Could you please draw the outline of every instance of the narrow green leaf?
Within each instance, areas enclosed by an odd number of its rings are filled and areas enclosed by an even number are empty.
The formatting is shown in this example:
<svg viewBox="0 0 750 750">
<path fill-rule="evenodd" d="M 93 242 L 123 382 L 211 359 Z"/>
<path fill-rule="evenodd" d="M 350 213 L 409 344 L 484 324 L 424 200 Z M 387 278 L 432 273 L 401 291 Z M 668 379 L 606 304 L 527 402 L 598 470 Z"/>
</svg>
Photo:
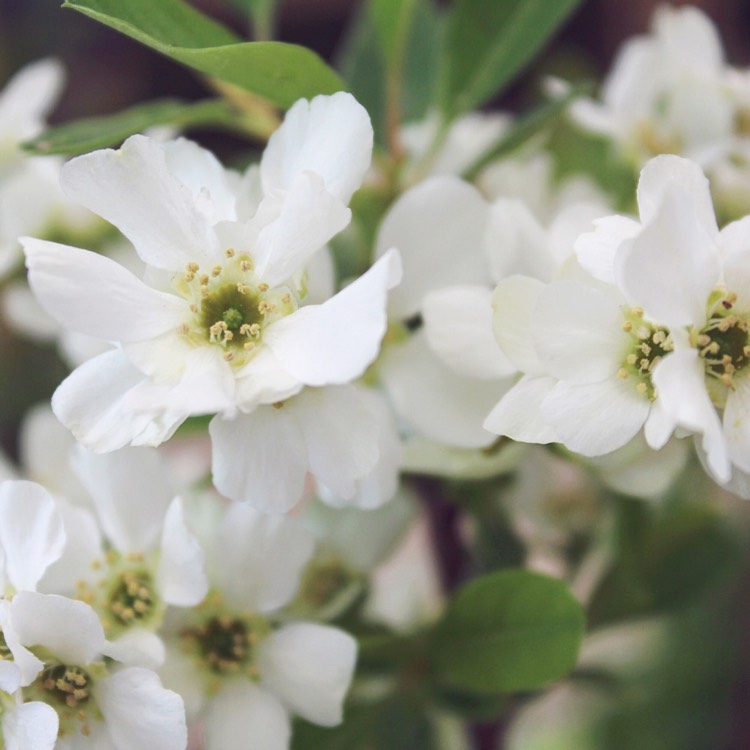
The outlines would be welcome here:
<svg viewBox="0 0 750 750">
<path fill-rule="evenodd" d="M 195 103 L 187 103 L 170 99 L 155 101 L 133 107 L 112 115 L 82 119 L 48 129 L 34 139 L 23 144 L 25 149 L 34 154 L 61 154 L 71 156 L 89 152 L 96 149 L 119 145 L 129 136 L 155 126 L 167 125 L 185 129 L 192 127 L 210 125 L 233 129 L 238 126 L 238 115 L 224 100 L 208 100 Z"/>
<path fill-rule="evenodd" d="M 206 75 L 234 85 L 285 108 L 300 98 L 332 93 L 345 88 L 343 81 L 320 57 L 306 47 L 278 42 L 242 42 L 231 32 L 180 0 L 66 0 L 64 7 L 72 8 L 139 41 L 157 51 Z"/>
<path fill-rule="evenodd" d="M 591 84 L 587 83 L 573 88 L 563 97 L 547 102 L 520 119 L 503 135 L 501 139 L 480 157 L 463 175 L 466 180 L 473 180 L 486 167 L 493 162 L 511 153 L 558 120 L 573 100 L 588 93 L 593 88 Z"/>
<path fill-rule="evenodd" d="M 395 62 L 401 57 L 406 39 L 410 21 L 415 10 L 416 0 L 370 0 L 370 11 L 386 61 L 389 66 L 399 64 Z"/>
<path fill-rule="evenodd" d="M 446 45 L 441 78 L 440 107 L 447 119 L 479 106 L 501 91 L 534 57 L 582 0 L 471 0 L 456 0 L 448 21 Z"/>
<path fill-rule="evenodd" d="M 584 630 L 584 614 L 580 605 L 561 581 L 529 571 L 515 570 L 497 572 L 473 581 L 460 590 L 437 627 L 432 656 L 432 661 L 438 681 L 453 688 L 481 693 L 503 693 L 534 689 L 565 676 L 575 665 Z"/>
</svg>

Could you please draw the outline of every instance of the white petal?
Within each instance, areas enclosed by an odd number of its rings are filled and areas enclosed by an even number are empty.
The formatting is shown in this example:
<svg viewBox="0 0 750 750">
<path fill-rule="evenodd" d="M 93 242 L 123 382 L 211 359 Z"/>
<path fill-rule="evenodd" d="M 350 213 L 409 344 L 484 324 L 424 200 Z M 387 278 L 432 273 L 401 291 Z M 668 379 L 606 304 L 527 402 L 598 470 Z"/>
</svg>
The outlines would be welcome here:
<svg viewBox="0 0 750 750">
<path fill-rule="evenodd" d="M 556 385 L 541 404 L 541 415 L 557 434 L 561 442 L 569 449 L 586 456 L 596 456 L 603 455 L 623 446 L 638 433 L 648 416 L 650 405 L 649 399 L 638 393 L 632 384 L 615 378 L 592 384 L 576 385 L 561 382 Z"/>
<path fill-rule="evenodd" d="M 305 384 L 316 386 L 345 383 L 360 376 L 377 355 L 387 324 L 385 304 L 387 292 L 401 279 L 401 267 L 398 251 L 389 251 L 362 276 L 325 303 L 303 307 L 269 327 L 264 333 L 264 340 L 285 370 Z"/>
<path fill-rule="evenodd" d="M 238 609 L 265 612 L 272 612 L 287 604 L 295 595 L 303 569 L 312 556 L 315 541 L 297 519 L 263 514 L 244 504 L 232 504 L 227 509 L 216 536 L 215 574 L 217 587 L 231 604 Z"/>
<path fill-rule="evenodd" d="M 154 633 L 145 629 L 132 627 L 113 641 L 107 641 L 102 651 L 103 655 L 109 657 L 129 666 L 143 667 L 150 669 L 156 669 L 162 665 L 165 659 L 165 646 L 160 637 Z"/>
<path fill-rule="evenodd" d="M 238 407 L 244 411 L 250 411 L 260 404 L 270 404 L 283 401 L 299 392 L 304 386 L 299 380 L 287 373 L 269 347 L 262 347 L 252 358 L 249 363 L 236 374 L 236 389 L 235 396 Z"/>
<path fill-rule="evenodd" d="M 3 670 L 0 676 L 0 688 L 9 692 L 13 692 L 20 686 L 30 685 L 44 668 L 44 663 L 21 643 L 13 621 L 10 599 L 0 600 L 0 625 L 5 643 L 12 655 L 12 661 L 2 661 Z"/>
<path fill-rule="evenodd" d="M 0 127 L 4 135 L 7 130 L 17 135 L 18 140 L 34 137 L 41 131 L 44 125 L 43 120 L 56 103 L 64 83 L 65 73 L 62 64 L 53 58 L 46 58 L 26 65 L 17 72 L 5 86 L 0 95 Z"/>
<path fill-rule="evenodd" d="M 182 270 L 189 261 L 208 267 L 218 251 L 217 242 L 207 217 L 199 209 L 190 188 L 170 173 L 163 145 L 144 136 L 136 135 L 127 139 L 120 150 L 107 149 L 80 156 L 67 163 L 63 169 L 61 181 L 67 195 L 116 226 L 133 244 L 141 258 L 149 265 L 175 271 Z"/>
<path fill-rule="evenodd" d="M 296 623 L 283 626 L 262 643 L 259 654 L 260 666 L 263 684 L 280 697 L 286 706 L 293 712 L 312 722 L 326 726 L 334 726 L 342 721 L 343 701 L 353 675 L 357 651 L 356 641 L 341 629 L 310 623 Z"/>
<path fill-rule="evenodd" d="M 482 427 L 483 421 L 507 386 L 502 381 L 469 379 L 459 375 L 444 365 L 430 349 L 422 332 L 417 332 L 403 345 L 388 348 L 380 361 L 380 375 L 398 415 L 412 429 L 428 437 L 457 447 L 480 448 L 493 443 L 494 437 Z"/>
<path fill-rule="evenodd" d="M 165 383 L 146 381 L 132 388 L 123 399 L 123 410 L 138 413 L 167 413 L 187 415 L 213 414 L 219 412 L 231 413 L 235 409 L 234 388 L 234 375 L 231 367 L 224 357 L 224 352 L 217 346 L 202 346 L 189 351 L 182 361 L 184 368 L 178 381 Z M 125 354 L 130 354 L 128 346 Z"/>
<path fill-rule="evenodd" d="M 515 373 L 516 369 L 499 347 L 493 332 L 492 292 L 485 286 L 456 286 L 430 292 L 424 297 L 423 316 L 426 336 L 430 346 L 443 362 L 460 374 L 470 378 L 495 379 Z"/>
<path fill-rule="evenodd" d="M 183 702 L 178 694 L 163 688 L 157 675 L 150 670 L 134 667 L 125 669 L 97 682 L 95 698 L 104 718 L 109 733 L 117 750 L 129 750 L 133 748 L 157 748 L 161 750 L 185 750 L 187 739 Z"/>
<path fill-rule="evenodd" d="M 306 445 L 310 471 L 314 476 L 341 497 L 352 498 L 357 488 L 357 482 L 373 469 L 378 459 L 379 421 L 369 402 L 361 397 L 359 391 L 352 386 L 331 386 L 318 389 L 306 389 L 289 401 L 284 406 L 297 421 Z"/>
<path fill-rule="evenodd" d="M 120 350 L 111 350 L 100 355 L 80 366 L 59 386 L 52 398 L 52 406 L 56 415 L 73 433 L 80 442 L 95 451 L 104 452 L 120 448 L 130 443 L 136 445 L 157 445 L 170 437 L 185 418 L 185 414 L 143 414 L 127 413 L 123 411 L 123 400 L 128 391 L 145 380 L 143 374 L 134 368 Z"/>
<path fill-rule="evenodd" d="M 127 448 L 105 455 L 99 455 L 80 447 L 74 452 L 74 466 L 80 479 L 91 494 L 104 532 L 114 547 L 122 552 L 148 552 L 155 548 L 172 494 L 158 451 L 146 448 Z"/>
<path fill-rule="evenodd" d="M 92 562 L 102 557 L 102 535 L 94 514 L 86 508 L 78 507 L 58 497 L 55 502 L 64 525 L 66 541 L 62 556 L 48 567 L 38 586 L 38 590 L 44 593 L 54 593 L 75 596 L 77 582 L 82 581 L 93 583 L 96 575 L 91 566 Z"/>
<path fill-rule="evenodd" d="M 594 220 L 594 231 L 581 234 L 575 242 L 575 254 L 581 266 L 596 279 L 611 284 L 615 283 L 614 263 L 615 255 L 622 242 L 636 235 L 641 229 L 641 225 L 636 221 L 628 217 L 615 215 Z"/>
<path fill-rule="evenodd" d="M 556 269 L 556 264 L 549 250 L 547 233 L 522 200 L 502 198 L 498 200 L 491 206 L 489 224 L 487 229 L 486 242 L 492 278 L 497 282 L 512 274 L 522 274 L 545 281 L 550 281 Z"/>
<path fill-rule="evenodd" d="M 642 306 L 651 319 L 672 327 L 704 324 L 707 297 L 719 280 L 719 257 L 715 243 L 696 219 L 684 195 L 674 190 L 666 190 L 658 213 L 639 235 L 622 245 L 615 262 L 615 272 L 619 284 L 633 303 Z"/>
<path fill-rule="evenodd" d="M 557 434 L 547 423 L 542 416 L 540 410 L 541 403 L 557 382 L 554 378 L 543 376 L 527 376 L 521 378 L 500 400 L 484 421 L 484 428 L 497 435 L 503 435 L 522 442 L 546 444 L 560 441 Z"/>
<path fill-rule="evenodd" d="M 3 713 L 2 722 L 2 730 L 5 750 L 52 750 L 56 746 L 59 723 L 58 715 L 55 709 L 45 703 L 33 701 L 6 708 Z"/>
<path fill-rule="evenodd" d="M 229 748 L 242 747 L 251 741 L 253 750 L 289 750 L 291 735 L 291 728 L 288 715 L 277 699 L 268 692 L 257 687 L 248 680 L 238 679 L 226 685 L 211 703 L 206 715 L 206 750 L 225 750 Z"/>
<path fill-rule="evenodd" d="M 708 181 L 698 165 L 684 158 L 669 154 L 664 154 L 651 159 L 642 170 L 637 193 L 641 222 L 646 226 L 658 217 L 666 194 L 677 188 L 684 196 L 688 215 L 692 216 L 703 228 L 710 240 L 714 240 L 718 230 Z"/>
<path fill-rule="evenodd" d="M 310 171 L 322 177 L 328 191 L 346 204 L 359 186 L 370 163 L 373 140 L 373 132 L 367 112 L 350 94 L 341 92 L 330 96 L 318 96 L 309 101 L 299 99 L 287 113 L 282 125 L 270 138 L 261 162 L 261 176 L 265 194 L 277 189 L 287 189 L 301 172 Z"/>
<path fill-rule="evenodd" d="M 42 344 L 54 342 L 60 333 L 60 326 L 57 321 L 47 314 L 40 305 L 27 283 L 20 280 L 6 282 L 0 302 L 3 318 L 13 330 L 18 332 L 24 337 Z"/>
<path fill-rule="evenodd" d="M 160 593 L 166 603 L 176 606 L 189 607 L 200 603 L 208 591 L 208 582 L 205 569 L 205 556 L 198 541 L 187 526 L 183 504 L 181 498 L 175 498 L 170 505 L 165 518 L 161 542 L 161 549 L 157 575 L 157 579 Z"/>
<path fill-rule="evenodd" d="M 174 295 L 160 292 L 146 285 L 124 267 L 102 255 L 73 247 L 31 238 L 22 238 L 27 260 L 30 284 L 42 307 L 65 326 L 75 331 L 97 338 L 115 341 L 135 341 L 152 338 L 171 329 L 177 328 L 189 312 L 185 301 Z"/>
<path fill-rule="evenodd" d="M 284 513 L 296 504 L 302 496 L 308 464 L 307 451 L 301 431 L 296 421 L 284 407 L 278 409 L 268 406 L 261 406 L 251 413 L 240 415 L 232 420 L 215 417 L 209 425 L 213 451 L 212 466 L 214 484 L 221 493 L 234 500 L 242 500 L 263 511 L 273 513 Z"/>
<path fill-rule="evenodd" d="M 630 336 L 622 330 L 621 296 L 613 287 L 609 293 L 584 283 L 573 281 L 560 281 L 549 285 L 540 294 L 532 318 L 535 328 L 534 341 L 540 361 L 550 375 L 574 383 L 591 383 L 613 376 L 622 365 L 631 343 Z"/>
<path fill-rule="evenodd" d="M 378 451 L 379 456 L 376 466 L 357 483 L 356 493 L 349 499 L 342 498 L 325 485 L 319 482 L 318 493 L 324 502 L 338 508 L 351 507 L 363 509 L 373 509 L 378 508 L 392 499 L 398 489 L 402 455 L 402 447 L 397 423 L 392 409 L 384 395 L 370 388 L 358 388 L 359 397 L 366 400 L 369 413 L 377 419 Z"/>
<path fill-rule="evenodd" d="M 530 374 L 541 374 L 545 371 L 539 360 L 534 341 L 533 313 L 541 293 L 546 287 L 540 280 L 520 275 L 509 277 L 500 281 L 492 295 L 493 319 L 493 329 L 495 337 L 502 350 L 509 359 L 520 371 Z"/>
<path fill-rule="evenodd" d="M 0 542 L 5 558 L 5 575 L 16 591 L 33 591 L 49 565 L 59 558 L 64 548 L 65 536 L 62 520 L 53 499 L 46 490 L 39 485 L 26 481 L 8 481 L 0 485 Z"/>
<path fill-rule="evenodd" d="M 714 477 L 721 483 L 727 483 L 731 476 L 731 468 L 726 441 L 720 420 L 706 391 L 704 367 L 696 349 L 676 349 L 657 364 L 652 373 L 652 378 L 664 410 L 673 423 L 703 435 L 702 447 L 707 457 L 707 463 Z"/>
<path fill-rule="evenodd" d="M 723 428 L 731 461 L 736 466 L 743 472 L 750 473 L 750 379 L 746 376 L 735 378 L 734 389 L 729 391 L 723 416 Z"/>
<path fill-rule="evenodd" d="M 256 276 L 274 287 L 304 269 L 306 264 L 330 239 L 347 226 L 351 218 L 351 212 L 339 199 L 329 193 L 321 179 L 316 174 L 306 173 L 300 175 L 292 184 L 282 203 L 279 215 L 260 231 L 253 254 Z"/>
<path fill-rule="evenodd" d="M 391 316 L 398 319 L 408 318 L 419 312 L 424 295 L 431 290 L 454 284 L 483 284 L 489 281 L 489 271 L 484 249 L 484 236 L 489 214 L 489 207 L 478 191 L 472 186 L 454 177 L 439 177 L 426 180 L 397 199 L 382 220 L 376 242 L 377 255 L 381 255 L 393 247 L 399 248 L 402 257 L 404 278 L 402 283 L 389 297 L 389 311 Z"/>
<path fill-rule="evenodd" d="M 19 592 L 11 601 L 11 617 L 20 641 L 27 647 L 41 646 L 48 649 L 57 658 L 64 662 L 81 665 L 88 664 L 101 653 L 105 643 L 104 633 L 98 617 L 93 609 L 83 602 L 54 595 L 46 595 L 29 592 Z"/>
</svg>

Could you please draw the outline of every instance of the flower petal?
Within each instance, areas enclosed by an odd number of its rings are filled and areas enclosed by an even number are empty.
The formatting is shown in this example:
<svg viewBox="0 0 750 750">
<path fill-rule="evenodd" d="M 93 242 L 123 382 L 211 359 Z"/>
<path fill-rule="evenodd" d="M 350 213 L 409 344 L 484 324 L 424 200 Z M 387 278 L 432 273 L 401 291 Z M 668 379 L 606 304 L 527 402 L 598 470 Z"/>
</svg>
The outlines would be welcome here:
<svg viewBox="0 0 750 750">
<path fill-rule="evenodd" d="M 351 636 L 338 628 L 310 623 L 295 623 L 283 626 L 264 641 L 260 649 L 259 657 L 262 682 L 293 712 L 312 722 L 325 726 L 333 726 L 342 722 L 343 700 L 352 678 L 357 654 L 357 643 Z"/>
<path fill-rule="evenodd" d="M 137 341 L 151 338 L 179 326 L 189 312 L 185 301 L 174 295 L 160 292 L 146 285 L 124 267 L 102 255 L 68 246 L 31 238 L 22 238 L 27 260 L 30 284 L 42 307 L 67 328 L 97 338 L 114 341 Z"/>
<path fill-rule="evenodd" d="M 556 378 L 574 383 L 593 383 L 614 375 L 622 365 L 631 343 L 630 336 L 622 330 L 623 317 L 620 294 L 613 287 L 609 295 L 602 289 L 576 281 L 561 281 L 550 284 L 540 294 L 532 318 L 535 329 L 534 340 L 539 359 L 549 374 Z"/>
<path fill-rule="evenodd" d="M 276 286 L 303 270 L 307 262 L 334 236 L 350 223 L 351 212 L 338 198 L 327 192 L 326 187 L 318 175 L 311 173 L 303 173 L 293 182 L 285 196 L 278 216 L 261 230 L 252 253 L 256 276 L 272 286 Z"/>
<path fill-rule="evenodd" d="M 237 679 L 228 683 L 212 701 L 206 713 L 206 735 L 205 742 L 206 750 L 224 750 L 228 748 L 241 747 L 252 737 L 252 750 L 289 750 L 291 735 L 291 727 L 289 718 L 285 710 L 277 698 L 245 679 Z"/>
<path fill-rule="evenodd" d="M 746 376 L 735 378 L 733 389 L 729 390 L 723 416 L 723 430 L 726 437 L 729 454 L 732 463 L 745 473 L 750 472 L 750 379 Z"/>
<path fill-rule="evenodd" d="M 485 429 L 497 435 L 503 435 L 517 441 L 544 444 L 559 442 L 557 434 L 547 423 L 542 416 L 540 410 L 541 403 L 557 382 L 553 377 L 525 375 L 504 395 L 486 418 L 483 425 Z"/>
<path fill-rule="evenodd" d="M 637 191 L 637 196 L 641 221 L 644 225 L 648 225 L 660 215 L 667 194 L 676 190 L 682 194 L 685 207 L 686 215 L 691 216 L 703 229 L 710 241 L 714 240 L 718 232 L 708 180 L 699 165 L 687 159 L 670 154 L 662 154 L 651 159 L 642 170 Z"/>
<path fill-rule="evenodd" d="M 340 92 L 330 96 L 318 96 L 309 101 L 300 99 L 288 111 L 281 126 L 271 136 L 261 161 L 261 176 L 265 194 L 277 189 L 287 190 L 300 173 L 310 171 L 322 177 L 328 192 L 348 204 L 352 194 L 359 187 L 370 164 L 373 141 L 373 131 L 367 111 L 348 93 Z"/>
<path fill-rule="evenodd" d="M 641 225 L 635 220 L 625 216 L 614 215 L 594 220 L 594 231 L 581 234 L 575 242 L 575 253 L 580 265 L 595 278 L 609 284 L 615 284 L 614 260 L 617 250 L 624 241 L 633 237 L 641 230 Z"/>
<path fill-rule="evenodd" d="M 97 682 L 95 696 L 97 704 L 102 713 L 114 745 L 119 750 L 129 748 L 158 748 L 162 750 L 184 750 L 187 744 L 187 733 L 183 701 L 177 693 L 163 688 L 158 676 L 150 670 L 136 667 L 130 667 L 117 672 Z"/>
<path fill-rule="evenodd" d="M 707 297 L 719 280 L 719 256 L 715 242 L 697 220 L 684 194 L 676 190 L 665 189 L 659 211 L 641 233 L 621 246 L 615 261 L 615 274 L 619 284 L 633 304 L 641 305 L 652 319 L 668 326 L 702 325 L 705 320 Z"/>
<path fill-rule="evenodd" d="M 161 595 L 167 604 L 184 607 L 195 606 L 202 601 L 208 590 L 208 582 L 205 569 L 205 555 L 198 541 L 187 526 L 183 504 L 181 498 L 175 498 L 170 505 L 164 518 L 161 542 L 161 550 L 157 574 L 159 589 Z"/>
<path fill-rule="evenodd" d="M 308 466 L 307 451 L 301 431 L 296 421 L 285 407 L 279 409 L 262 405 L 250 414 L 242 414 L 231 420 L 214 417 L 209 426 L 213 449 L 212 466 L 214 484 L 221 493 L 234 500 L 247 502 L 261 511 L 272 513 L 284 513 L 294 506 L 302 496 Z"/>
<path fill-rule="evenodd" d="M 141 258 L 149 265 L 173 271 L 182 270 L 189 261 L 208 267 L 220 249 L 207 216 L 200 211 L 191 189 L 170 172 L 163 144 L 142 135 L 136 135 L 127 139 L 119 150 L 105 149 L 74 158 L 63 167 L 61 182 L 67 195 L 116 226 L 133 244 Z"/>
<path fill-rule="evenodd" d="M 59 558 L 63 551 L 65 543 L 65 535 L 62 519 L 52 498 L 46 490 L 39 485 L 30 481 L 6 481 L 0 485 L 0 543 L 5 559 L 5 575 L 16 591 L 33 591 L 49 565 Z"/>
<path fill-rule="evenodd" d="M 89 605 L 83 602 L 56 595 L 46 595 L 26 591 L 22 591 L 15 595 L 11 603 L 11 617 L 20 642 L 28 647 L 41 646 L 47 649 L 59 660 L 73 664 L 84 665 L 91 663 L 101 652 L 105 644 L 104 633 L 97 614 Z"/>
<path fill-rule="evenodd" d="M 124 412 L 123 402 L 129 390 L 143 382 L 144 375 L 132 366 L 121 350 L 115 349 L 106 352 L 86 362 L 69 375 L 57 389 L 52 399 L 52 406 L 56 416 L 76 437 L 81 443 L 98 452 L 115 450 L 128 444 L 139 445 L 157 445 L 169 438 L 184 420 L 186 415 L 165 413 L 157 414 Z"/>
<path fill-rule="evenodd" d="M 106 455 L 98 455 L 79 446 L 75 452 L 73 464 L 79 478 L 92 496 L 99 520 L 106 535 L 115 548 L 122 552 L 148 552 L 156 547 L 172 494 L 158 451 L 146 448 L 125 448 Z"/>
<path fill-rule="evenodd" d="M 595 383 L 578 385 L 560 382 L 552 389 L 541 405 L 541 414 L 544 419 L 558 435 L 561 442 L 569 449 L 585 456 L 600 456 L 611 452 L 623 446 L 638 433 L 648 416 L 650 405 L 649 399 L 638 393 L 631 383 L 614 378 Z"/>
<path fill-rule="evenodd" d="M 297 590 L 302 572 L 313 553 L 314 539 L 296 519 L 262 514 L 248 505 L 235 503 L 228 507 L 217 532 L 215 548 L 215 565 L 216 585 L 231 605 L 239 609 L 263 612 L 273 612 L 291 601 Z"/>
<path fill-rule="evenodd" d="M 373 469 L 379 459 L 379 419 L 371 404 L 363 398 L 354 386 L 332 386 L 318 389 L 306 389 L 283 405 L 298 423 L 306 445 L 310 472 L 334 492 L 344 498 L 351 498 L 355 494 L 358 482 Z"/>
<path fill-rule="evenodd" d="M 430 292 L 424 297 L 423 315 L 426 338 L 431 348 L 444 363 L 459 374 L 470 378 L 495 379 L 515 373 L 516 369 L 499 347 L 493 332 L 492 292 L 486 286 L 456 286 Z"/>
<path fill-rule="evenodd" d="M 494 437 L 482 427 L 482 423 L 505 388 L 504 382 L 493 380 L 479 380 L 462 377 L 442 363 L 428 346 L 423 332 L 417 332 L 405 344 L 387 349 L 380 362 L 380 375 L 397 413 L 410 429 L 446 444 L 466 448 L 481 448 L 493 442 Z"/>
<path fill-rule="evenodd" d="M 2 733 L 6 750 L 52 750 L 56 747 L 59 724 L 59 719 L 56 710 L 45 703 L 38 701 L 33 701 L 25 703 L 4 707 L 2 721 Z"/>
<path fill-rule="evenodd" d="M 129 666 L 144 667 L 150 669 L 156 669 L 162 665 L 165 659 L 165 647 L 163 641 L 157 634 L 143 628 L 132 627 L 113 641 L 107 641 L 102 651 L 103 655 L 109 657 Z"/>
<path fill-rule="evenodd" d="M 263 335 L 264 341 L 287 372 L 307 385 L 317 386 L 346 383 L 360 376 L 377 355 L 387 324 L 385 307 L 387 291 L 400 281 L 401 267 L 398 251 L 392 250 L 387 253 L 359 278 L 322 305 L 306 306 L 268 327 Z"/>
<path fill-rule="evenodd" d="M 489 216 L 489 208 L 483 197 L 473 186 L 454 177 L 435 177 L 427 180 L 409 190 L 396 200 L 382 220 L 376 242 L 377 255 L 381 255 L 394 246 L 401 252 L 404 276 L 402 284 L 389 296 L 389 312 L 392 318 L 406 319 L 420 311 L 424 295 L 431 290 L 455 284 L 484 284 L 490 280 L 484 242 L 485 230 Z"/>
</svg>

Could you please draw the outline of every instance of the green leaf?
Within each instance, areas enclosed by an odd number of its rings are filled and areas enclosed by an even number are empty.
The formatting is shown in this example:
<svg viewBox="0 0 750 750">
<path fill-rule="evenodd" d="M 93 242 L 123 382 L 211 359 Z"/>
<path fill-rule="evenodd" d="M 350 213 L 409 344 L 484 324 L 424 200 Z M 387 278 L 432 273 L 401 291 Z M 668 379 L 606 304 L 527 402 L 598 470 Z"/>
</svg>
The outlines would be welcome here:
<svg viewBox="0 0 750 750">
<path fill-rule="evenodd" d="M 213 125 L 234 129 L 238 123 L 238 114 L 224 100 L 208 100 L 190 104 L 175 100 L 159 100 L 133 107 L 112 115 L 82 119 L 48 129 L 34 139 L 23 144 L 24 148 L 34 154 L 62 154 L 72 156 L 111 146 L 117 146 L 129 136 L 157 125 L 167 125 L 185 129 L 197 126 Z"/>
<path fill-rule="evenodd" d="M 274 42 L 241 42 L 233 33 L 180 0 L 66 0 L 64 7 L 73 8 L 139 41 L 157 51 L 204 74 L 240 88 L 285 108 L 300 98 L 308 98 L 318 94 L 331 94 L 346 87 L 337 74 L 311 50 L 297 45 Z"/>
<path fill-rule="evenodd" d="M 584 615 L 581 607 L 562 581 L 529 571 L 513 570 L 494 573 L 472 581 L 460 590 L 437 626 L 432 654 L 432 662 L 438 682 L 454 688 L 481 693 L 503 693 L 535 689 L 566 675 L 575 665 L 584 630 Z"/>
<path fill-rule="evenodd" d="M 441 72 L 440 107 L 448 121 L 463 112 L 476 108 L 501 91 L 528 64 L 582 0 L 470 0 L 456 0 L 448 21 L 446 48 Z"/>
<path fill-rule="evenodd" d="M 383 53 L 388 66 L 397 65 L 402 55 L 408 32 L 410 22 L 415 10 L 416 0 L 370 0 L 370 11 Z"/>
</svg>

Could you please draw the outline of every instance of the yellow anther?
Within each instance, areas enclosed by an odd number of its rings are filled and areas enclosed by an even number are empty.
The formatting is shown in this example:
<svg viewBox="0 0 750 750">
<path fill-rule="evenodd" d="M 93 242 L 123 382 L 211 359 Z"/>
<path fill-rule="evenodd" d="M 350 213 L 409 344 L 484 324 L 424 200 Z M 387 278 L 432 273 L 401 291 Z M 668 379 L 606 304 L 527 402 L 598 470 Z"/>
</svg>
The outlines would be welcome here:
<svg viewBox="0 0 750 750">
<path fill-rule="evenodd" d="M 240 270 L 243 272 L 248 272 L 252 270 L 253 266 L 252 261 L 246 259 L 240 260 Z"/>
<path fill-rule="evenodd" d="M 218 264 L 213 267 L 211 271 L 211 276 L 216 277 L 220 275 L 224 267 Z"/>
<path fill-rule="evenodd" d="M 626 360 L 627 363 L 631 365 L 635 365 L 637 361 L 637 355 L 634 353 L 630 353 L 632 354 L 627 355 Z"/>
<path fill-rule="evenodd" d="M 267 292 L 269 290 L 269 286 L 267 283 L 263 282 L 258 285 L 258 287 L 259 291 L 263 293 Z"/>
<path fill-rule="evenodd" d="M 241 294 L 248 294 L 250 291 L 250 287 L 247 285 L 243 283 L 238 283 L 237 285 L 237 289 L 240 293 Z"/>
<path fill-rule="evenodd" d="M 636 387 L 636 390 L 640 393 L 645 395 L 646 394 L 648 389 L 646 384 L 642 382 L 639 382 Z"/>
<path fill-rule="evenodd" d="M 228 248 L 225 252 L 226 258 L 230 258 L 234 257 L 236 251 L 232 248 Z"/>
<path fill-rule="evenodd" d="M 617 377 L 621 380 L 625 380 L 629 377 L 628 372 L 624 369 L 626 368 L 620 368 L 617 373 Z"/>
<path fill-rule="evenodd" d="M 227 361 L 228 362 L 234 360 L 234 356 L 233 352 L 226 352 L 223 356 L 226 362 Z"/>
<path fill-rule="evenodd" d="M 200 268 L 198 263 L 193 262 L 191 262 L 186 265 L 186 272 L 194 274 L 198 272 L 199 268 Z"/>
</svg>

